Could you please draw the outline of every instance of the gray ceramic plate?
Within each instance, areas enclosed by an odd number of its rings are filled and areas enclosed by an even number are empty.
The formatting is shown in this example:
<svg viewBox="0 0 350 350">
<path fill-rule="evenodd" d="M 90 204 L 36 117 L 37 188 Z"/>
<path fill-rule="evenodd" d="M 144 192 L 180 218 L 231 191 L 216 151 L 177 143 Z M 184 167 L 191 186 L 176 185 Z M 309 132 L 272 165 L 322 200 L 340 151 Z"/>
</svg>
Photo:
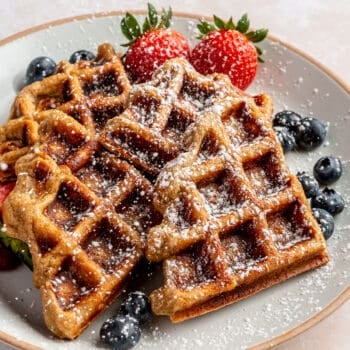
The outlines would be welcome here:
<svg viewBox="0 0 350 350">
<path fill-rule="evenodd" d="M 166 318 L 156 318 L 151 326 L 145 330 L 141 343 L 134 349 L 239 349 L 253 346 L 266 347 L 284 340 L 306 328 L 330 312 L 349 296 L 350 268 L 350 214 L 346 209 L 336 220 L 336 231 L 328 243 L 331 260 L 328 265 L 283 283 L 214 313 L 176 325 L 171 324 Z M 267 92 L 273 96 L 276 112 L 287 107 L 305 115 L 312 115 L 329 123 L 329 130 L 326 144 L 312 153 L 291 153 L 287 158 L 292 170 L 311 170 L 314 163 L 322 155 L 334 154 L 341 157 L 345 167 L 343 177 L 335 186 L 348 200 L 350 195 L 349 137 L 350 125 L 350 101 L 349 90 L 328 72 L 303 54 L 271 38 L 262 45 L 265 52 L 265 63 L 260 66 L 257 78 L 249 92 Z M 26 66 L 31 59 L 40 55 L 50 56 L 56 60 L 66 59 L 75 50 L 84 48 L 94 51 L 99 43 L 110 41 L 117 49 L 123 41 L 120 30 L 120 16 L 115 14 L 88 16 L 57 22 L 34 29 L 5 40 L 0 45 L 1 69 L 0 100 L 0 122 L 5 122 L 13 99 L 22 80 Z M 60 341 L 52 337 L 45 327 L 42 317 L 39 294 L 32 284 L 30 271 L 23 267 L 13 272 L 0 272 L 0 339 L 22 348 L 67 349 L 102 348 L 97 338 L 101 324 L 116 308 L 118 302 L 100 317 L 79 339 L 70 342 Z M 174 21 L 175 28 L 192 38 L 196 20 L 195 16 L 177 16 Z"/>
</svg>

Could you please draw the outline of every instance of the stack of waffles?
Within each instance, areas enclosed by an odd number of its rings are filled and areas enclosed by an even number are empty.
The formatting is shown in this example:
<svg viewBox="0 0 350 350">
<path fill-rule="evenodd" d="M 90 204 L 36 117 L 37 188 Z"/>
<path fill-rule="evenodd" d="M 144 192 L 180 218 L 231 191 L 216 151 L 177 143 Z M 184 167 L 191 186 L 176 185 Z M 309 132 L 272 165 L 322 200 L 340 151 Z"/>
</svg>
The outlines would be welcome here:
<svg viewBox="0 0 350 350">
<path fill-rule="evenodd" d="M 115 298 L 130 278 L 130 274 L 143 258 L 163 264 L 164 285 L 150 295 L 153 313 L 167 316 L 177 322 L 217 309 L 328 261 L 324 239 L 298 181 L 289 171 L 279 144 L 272 128 L 272 101 L 268 95 L 249 96 L 233 87 L 226 76 L 218 74 L 207 76 L 199 75 L 185 59 L 168 60 L 154 75 L 152 81 L 131 86 L 119 58 L 109 44 L 100 45 L 96 60 L 73 63 L 61 62 L 55 75 L 24 88 L 15 100 L 8 123 L 2 127 L 0 135 L 0 182 L 5 182 L 16 179 L 16 185 L 4 204 L 3 217 L 9 235 L 27 242 L 33 255 L 35 285 L 41 290 L 44 317 L 49 329 L 60 337 L 72 339 L 78 336 Z"/>
</svg>

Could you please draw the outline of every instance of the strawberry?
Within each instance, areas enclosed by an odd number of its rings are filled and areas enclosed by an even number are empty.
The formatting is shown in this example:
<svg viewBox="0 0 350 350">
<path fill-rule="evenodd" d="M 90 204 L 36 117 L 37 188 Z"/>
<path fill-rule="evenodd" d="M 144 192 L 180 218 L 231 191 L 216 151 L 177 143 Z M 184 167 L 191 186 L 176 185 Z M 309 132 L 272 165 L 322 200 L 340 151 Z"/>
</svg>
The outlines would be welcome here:
<svg viewBox="0 0 350 350">
<path fill-rule="evenodd" d="M 0 187 L 0 215 L 2 211 L 2 209 L 3 203 L 9 194 L 13 189 L 15 185 L 15 182 L 9 182 L 11 183 L 1 184 Z"/>
<path fill-rule="evenodd" d="M 201 20 L 197 27 L 201 34 L 199 39 L 202 39 L 194 48 L 191 54 L 190 61 L 197 71 L 203 74 L 218 73 L 223 73 L 228 75 L 231 80 L 232 84 L 243 90 L 247 88 L 254 79 L 257 69 L 258 60 L 262 61 L 260 57 L 262 51 L 252 43 L 260 42 L 267 36 L 268 29 L 261 29 L 248 32 L 249 22 L 247 15 L 245 13 L 235 26 L 231 18 L 226 22 L 214 15 L 214 25 Z"/>
<path fill-rule="evenodd" d="M 169 29 L 172 12 L 171 8 L 167 11 L 163 10 L 160 17 L 153 5 L 148 4 L 148 15 L 145 20 L 141 29 L 135 17 L 131 14 L 127 12 L 121 23 L 121 29 L 123 33 L 130 42 L 121 46 L 129 46 L 128 50 L 123 58 L 126 69 L 133 81 L 138 82 L 143 82 L 150 79 L 154 71 L 167 60 L 173 58 L 183 56 L 181 57 L 189 58 L 190 51 L 189 44 L 185 36 L 175 30 Z"/>
<path fill-rule="evenodd" d="M 3 245 L 3 244 L 0 240 L 0 271 L 9 270 L 14 268 L 18 266 L 19 262 L 19 261 L 13 253 Z"/>
</svg>

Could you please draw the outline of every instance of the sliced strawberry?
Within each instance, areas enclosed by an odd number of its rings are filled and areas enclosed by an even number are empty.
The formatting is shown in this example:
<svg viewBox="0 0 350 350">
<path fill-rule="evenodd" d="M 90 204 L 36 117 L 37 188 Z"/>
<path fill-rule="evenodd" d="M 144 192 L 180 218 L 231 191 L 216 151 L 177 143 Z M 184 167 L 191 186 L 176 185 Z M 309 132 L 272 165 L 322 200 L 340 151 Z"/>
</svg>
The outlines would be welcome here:
<svg viewBox="0 0 350 350">
<path fill-rule="evenodd" d="M 189 58 L 190 51 L 189 44 L 185 36 L 175 30 L 169 29 L 172 12 L 171 8 L 167 11 L 163 10 L 160 17 L 153 5 L 148 4 L 148 15 L 145 20 L 141 29 L 135 17 L 131 14 L 127 13 L 121 22 L 121 27 L 123 34 L 131 41 L 123 46 L 130 46 L 124 57 L 125 68 L 134 82 L 143 82 L 149 80 L 152 76 L 153 72 L 167 60 L 172 58 L 181 57 Z"/>
<path fill-rule="evenodd" d="M 0 240 L 0 271 L 5 270 L 9 270 L 14 268 L 18 266 L 20 262 L 18 258 L 7 248 L 3 245 L 3 244 Z"/>
<path fill-rule="evenodd" d="M 243 15 L 236 25 L 233 22 L 231 17 L 227 23 L 214 15 L 214 21 L 215 25 L 202 21 L 199 23 L 198 28 L 201 33 L 200 38 L 202 39 L 195 47 L 192 52 L 190 60 L 193 66 L 202 74 L 221 73 L 227 74 L 230 77 L 232 84 L 243 90 L 247 88 L 252 82 L 256 76 L 258 60 L 261 60 L 260 56 L 261 50 L 257 47 L 255 47 L 253 43 L 261 41 L 267 36 L 267 30 L 263 29 L 247 32 L 249 27 L 249 21 L 247 15 Z"/>
<path fill-rule="evenodd" d="M 10 193 L 13 189 L 16 183 L 15 182 L 11 182 L 9 183 L 0 185 L 0 215 L 2 212 L 2 207 L 5 200 Z"/>
</svg>

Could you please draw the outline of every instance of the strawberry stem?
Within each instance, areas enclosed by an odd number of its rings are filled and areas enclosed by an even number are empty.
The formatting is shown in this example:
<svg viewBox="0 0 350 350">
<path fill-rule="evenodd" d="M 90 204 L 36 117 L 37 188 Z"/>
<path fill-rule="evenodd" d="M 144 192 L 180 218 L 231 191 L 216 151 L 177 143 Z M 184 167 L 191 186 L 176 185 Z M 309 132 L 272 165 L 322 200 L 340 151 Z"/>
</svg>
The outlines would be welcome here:
<svg viewBox="0 0 350 350">
<path fill-rule="evenodd" d="M 167 11 L 163 8 L 160 16 L 155 7 L 150 3 L 147 4 L 148 10 L 147 15 L 142 25 L 142 31 L 137 19 L 132 15 L 128 11 L 121 21 L 121 30 L 124 35 L 129 41 L 121 46 L 127 47 L 132 45 L 138 38 L 147 32 L 154 30 L 159 29 L 169 28 L 171 23 L 172 13 L 171 6 Z"/>
</svg>

